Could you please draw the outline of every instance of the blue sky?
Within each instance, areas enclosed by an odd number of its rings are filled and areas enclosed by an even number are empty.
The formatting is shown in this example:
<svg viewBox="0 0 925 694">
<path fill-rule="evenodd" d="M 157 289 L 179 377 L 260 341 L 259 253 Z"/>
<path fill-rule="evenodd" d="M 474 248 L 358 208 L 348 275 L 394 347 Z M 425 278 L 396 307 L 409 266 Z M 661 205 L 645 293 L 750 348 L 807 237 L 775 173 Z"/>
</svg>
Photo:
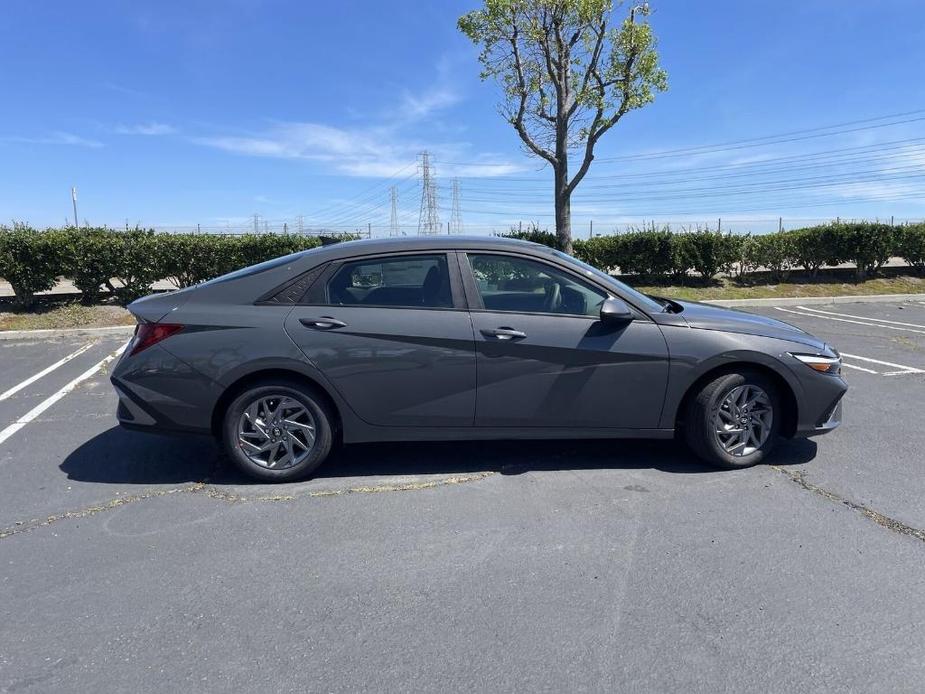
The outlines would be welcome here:
<svg viewBox="0 0 925 694">
<path fill-rule="evenodd" d="M 74 3 L 6 0 L 0 34 L 0 161 L 0 219 L 28 221 L 37 226 L 62 224 L 71 214 L 70 185 L 78 186 L 80 217 L 94 224 L 241 228 L 256 213 L 271 228 L 304 215 L 304 225 L 366 227 L 388 233 L 390 185 L 398 188 L 401 222 L 414 231 L 420 199 L 416 154 L 430 150 L 440 188 L 441 220 L 450 219 L 450 180 L 460 177 L 462 218 L 467 231 L 485 231 L 532 220 L 551 225 L 550 172 L 524 153 L 513 130 L 497 115 L 498 88 L 479 80 L 475 49 L 456 31 L 455 20 L 476 2 L 407 0 L 323 3 L 266 0 L 86 2 Z M 652 1 L 652 20 L 671 88 L 651 106 L 631 114 L 601 141 L 595 164 L 572 203 L 576 233 L 650 220 L 695 224 L 722 217 L 731 228 L 760 228 L 779 215 L 794 221 L 833 217 L 925 218 L 925 4 L 918 0 Z M 844 127 L 718 148 L 707 146 L 847 123 Z"/>
</svg>

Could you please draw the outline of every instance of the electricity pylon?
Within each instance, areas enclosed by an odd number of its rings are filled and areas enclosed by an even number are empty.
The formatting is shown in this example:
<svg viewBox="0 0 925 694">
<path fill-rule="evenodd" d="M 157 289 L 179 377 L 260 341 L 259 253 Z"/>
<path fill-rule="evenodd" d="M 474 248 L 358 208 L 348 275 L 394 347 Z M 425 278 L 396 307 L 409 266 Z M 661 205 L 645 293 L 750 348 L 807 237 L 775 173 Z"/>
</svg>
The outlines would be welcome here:
<svg viewBox="0 0 925 694">
<path fill-rule="evenodd" d="M 390 236 L 399 236 L 400 232 L 398 219 L 397 202 L 397 190 L 396 186 L 391 186 L 390 191 L 391 204 L 390 227 Z"/>
<path fill-rule="evenodd" d="M 418 229 L 418 234 L 435 235 L 440 232 L 440 228 L 437 198 L 437 189 L 436 182 L 430 167 L 429 153 L 426 151 L 421 153 L 421 171 L 422 193 Z"/>
<path fill-rule="evenodd" d="M 459 179 L 454 177 L 452 189 L 452 208 L 449 233 L 454 234 L 459 234 L 463 233 L 463 227 L 460 206 L 460 192 Z"/>
</svg>

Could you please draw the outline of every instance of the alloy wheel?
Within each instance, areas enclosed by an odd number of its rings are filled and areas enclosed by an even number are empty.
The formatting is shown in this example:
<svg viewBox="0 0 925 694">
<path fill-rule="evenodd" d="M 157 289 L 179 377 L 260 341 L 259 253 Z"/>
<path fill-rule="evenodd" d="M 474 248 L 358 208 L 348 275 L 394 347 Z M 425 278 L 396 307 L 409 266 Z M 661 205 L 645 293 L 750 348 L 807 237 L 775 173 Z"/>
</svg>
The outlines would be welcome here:
<svg viewBox="0 0 925 694">
<path fill-rule="evenodd" d="M 262 467 L 275 470 L 290 468 L 302 462 L 310 453 L 314 445 L 316 436 L 316 423 L 311 413 L 301 402 L 287 395 L 279 394 L 257 399 L 246 408 L 239 419 L 237 430 L 237 440 L 239 448 L 250 461 Z"/>
<path fill-rule="evenodd" d="M 773 410 L 770 399 L 766 392 L 758 386 L 747 384 L 733 388 L 725 397 L 713 418 L 715 435 L 723 450 L 731 456 L 742 457 L 750 455 L 759 449 L 767 440 L 772 428 L 773 420 Z"/>
</svg>

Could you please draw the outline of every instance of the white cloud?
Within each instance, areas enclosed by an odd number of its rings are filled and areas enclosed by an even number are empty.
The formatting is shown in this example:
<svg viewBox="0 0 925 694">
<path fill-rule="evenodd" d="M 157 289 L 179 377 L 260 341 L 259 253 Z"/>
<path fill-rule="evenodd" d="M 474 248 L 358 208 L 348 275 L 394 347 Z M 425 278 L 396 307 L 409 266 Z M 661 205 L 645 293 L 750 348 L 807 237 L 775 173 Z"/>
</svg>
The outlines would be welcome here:
<svg viewBox="0 0 925 694">
<path fill-rule="evenodd" d="M 461 96 L 450 84 L 449 68 L 442 60 L 438 66 L 438 80 L 434 86 L 416 93 L 405 90 L 395 106 L 380 113 L 366 124 L 341 127 L 315 122 L 277 122 L 259 132 L 243 134 L 220 134 L 190 138 L 193 143 L 240 155 L 322 162 L 339 173 L 354 176 L 387 178 L 406 171 L 411 173 L 421 151 L 429 151 L 440 175 L 478 176 L 497 176 L 522 171 L 524 167 L 485 153 L 474 153 L 469 142 L 445 139 L 452 137 L 437 119 L 441 112 L 461 101 Z M 425 129 L 432 134 L 426 138 L 419 135 Z"/>
<path fill-rule="evenodd" d="M 328 163 L 338 172 L 353 176 L 376 177 L 390 177 L 413 164 L 421 151 L 428 150 L 441 174 L 476 177 L 504 175 L 524 170 L 523 166 L 482 154 L 474 155 L 466 142 L 431 142 L 403 136 L 397 126 L 380 126 L 361 128 L 342 128 L 311 122 L 278 123 L 262 133 L 246 136 L 220 136 L 192 138 L 194 143 L 241 155 L 302 160 Z M 475 160 L 456 164 L 461 159 Z"/>
<path fill-rule="evenodd" d="M 396 115 L 403 120 L 414 121 L 429 117 L 435 112 L 456 104 L 461 100 L 460 95 L 449 87 L 440 86 L 418 94 L 403 92 L 401 103 Z"/>
<path fill-rule="evenodd" d="M 115 132 L 119 134 L 128 135 L 136 135 L 153 136 L 173 134 L 177 132 L 176 128 L 170 125 L 153 121 L 129 126 L 120 124 L 115 127 Z"/>
<path fill-rule="evenodd" d="M 404 138 L 395 131 L 386 128 L 346 129 L 315 123 L 280 123 L 262 133 L 252 136 L 226 136 L 194 138 L 192 142 L 240 155 L 301 160 L 328 163 L 339 172 L 347 175 L 367 177 L 392 177 L 409 169 L 416 162 L 420 151 L 429 150 L 433 163 L 440 175 L 469 177 L 500 176 L 523 171 L 524 166 L 485 155 L 472 155 L 467 143 L 450 142 L 436 143 Z M 461 164 L 459 159 L 475 159 Z"/>
<path fill-rule="evenodd" d="M 11 137 L 0 138 L 1 141 L 30 144 L 76 146 L 92 148 L 97 148 L 105 146 L 101 142 L 89 139 L 70 133 L 62 131 L 55 131 L 46 136 L 34 137 L 19 137 L 15 136 Z"/>
</svg>

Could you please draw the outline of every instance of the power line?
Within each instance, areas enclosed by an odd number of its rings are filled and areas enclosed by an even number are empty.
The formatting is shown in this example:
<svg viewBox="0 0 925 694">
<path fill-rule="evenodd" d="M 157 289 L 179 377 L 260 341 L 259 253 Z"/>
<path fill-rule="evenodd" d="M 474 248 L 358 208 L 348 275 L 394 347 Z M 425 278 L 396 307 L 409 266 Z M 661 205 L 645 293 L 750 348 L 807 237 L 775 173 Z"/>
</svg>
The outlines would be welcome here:
<svg viewBox="0 0 925 694">
<path fill-rule="evenodd" d="M 615 176 L 604 176 L 587 179 L 592 182 L 581 186 L 577 191 L 599 189 L 609 189 L 620 185 L 609 181 L 628 180 L 637 182 L 645 181 L 647 185 L 669 185 L 696 180 L 723 180 L 743 178 L 757 178 L 773 174 L 829 168 L 833 169 L 856 168 L 863 164 L 894 161 L 898 163 L 916 156 L 925 155 L 925 146 L 910 146 L 906 145 L 900 151 L 876 155 L 866 153 L 862 156 L 844 156 L 839 159 L 830 159 L 826 161 L 812 161 L 794 166 L 769 166 L 765 163 L 747 166 L 725 167 L 715 167 L 721 169 L 716 175 L 691 175 L 691 171 L 705 171 L 709 174 L 714 167 L 694 167 L 668 171 L 640 172 Z M 470 184 L 469 189 L 477 192 L 494 191 L 533 191 L 543 193 L 549 188 L 546 181 L 532 180 L 528 183 L 504 186 L 502 182 L 497 183 L 490 182 L 486 185 Z M 608 181 L 600 184 L 596 181 Z"/>
<path fill-rule="evenodd" d="M 391 183 L 403 173 L 414 166 L 416 162 L 413 161 L 402 167 L 389 176 L 385 181 L 380 181 L 354 195 L 339 201 L 325 205 L 318 209 L 311 217 L 317 219 L 324 215 L 331 214 L 332 211 L 338 211 L 342 208 L 351 206 L 354 203 L 373 197 L 386 191 Z M 410 176 L 414 176 L 413 170 Z"/>
<path fill-rule="evenodd" d="M 787 143 L 837 135 L 846 134 L 917 122 L 925 121 L 925 116 L 914 118 L 862 127 L 839 130 L 831 132 L 814 132 L 820 130 L 826 130 L 842 126 L 832 126 L 817 128 L 778 135 L 693 147 L 658 151 L 645 154 L 629 155 L 605 158 L 595 158 L 599 162 L 657 159 L 682 154 L 702 154 Z M 813 132 L 813 134 L 796 137 L 788 137 L 801 132 Z M 921 113 L 925 111 L 920 110 L 909 113 Z"/>
</svg>

